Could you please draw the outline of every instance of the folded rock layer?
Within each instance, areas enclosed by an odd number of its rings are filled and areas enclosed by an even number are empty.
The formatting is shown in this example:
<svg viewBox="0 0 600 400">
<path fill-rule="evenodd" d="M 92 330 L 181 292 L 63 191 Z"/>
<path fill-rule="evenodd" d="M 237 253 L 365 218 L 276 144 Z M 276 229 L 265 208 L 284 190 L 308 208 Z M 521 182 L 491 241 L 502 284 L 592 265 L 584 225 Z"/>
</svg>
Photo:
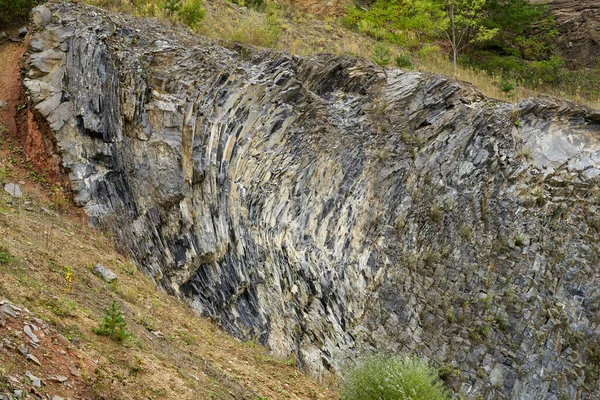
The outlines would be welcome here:
<svg viewBox="0 0 600 400">
<path fill-rule="evenodd" d="M 48 151 L 60 155 L 60 167 L 67 176 L 76 198 L 94 223 L 113 234 L 116 242 L 164 289 L 189 301 L 198 312 L 216 319 L 230 332 L 244 339 L 256 338 L 281 356 L 295 355 L 300 365 L 317 376 L 342 368 L 359 353 L 371 350 L 414 353 L 432 360 L 450 386 L 472 398 L 553 399 L 590 398 L 598 390 L 600 282 L 598 269 L 600 218 L 600 113 L 550 97 L 506 105 L 484 97 L 472 86 L 438 75 L 379 68 L 367 61 L 347 56 L 322 55 L 306 58 L 234 45 L 229 50 L 190 32 L 81 5 L 51 3 L 33 10 L 34 27 L 23 63 L 23 82 L 38 129 L 22 133 L 42 135 Z"/>
</svg>

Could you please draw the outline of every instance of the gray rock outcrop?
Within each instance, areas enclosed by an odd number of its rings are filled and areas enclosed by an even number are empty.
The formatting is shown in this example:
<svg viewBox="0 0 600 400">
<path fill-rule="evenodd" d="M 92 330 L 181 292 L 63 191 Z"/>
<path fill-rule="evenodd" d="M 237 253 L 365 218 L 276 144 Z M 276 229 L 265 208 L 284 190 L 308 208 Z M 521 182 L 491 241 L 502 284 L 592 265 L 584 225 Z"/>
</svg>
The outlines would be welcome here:
<svg viewBox="0 0 600 400">
<path fill-rule="evenodd" d="M 443 76 L 380 68 L 362 59 L 324 55 L 307 58 L 243 47 L 224 48 L 207 39 L 167 28 L 154 20 L 140 20 L 81 5 L 48 4 L 52 18 L 32 31 L 23 83 L 49 152 L 59 153 L 77 201 L 97 225 L 112 232 L 117 243 L 164 289 L 189 301 L 198 312 L 217 318 L 226 329 L 241 338 L 256 337 L 282 357 L 295 353 L 300 364 L 316 376 L 339 368 L 360 352 L 375 348 L 385 351 L 418 353 L 441 367 L 448 385 L 472 398 L 553 399 L 595 398 L 599 387 L 600 274 L 598 270 L 600 218 L 600 113 L 549 97 L 506 105 L 486 98 L 470 86 Z"/>
</svg>

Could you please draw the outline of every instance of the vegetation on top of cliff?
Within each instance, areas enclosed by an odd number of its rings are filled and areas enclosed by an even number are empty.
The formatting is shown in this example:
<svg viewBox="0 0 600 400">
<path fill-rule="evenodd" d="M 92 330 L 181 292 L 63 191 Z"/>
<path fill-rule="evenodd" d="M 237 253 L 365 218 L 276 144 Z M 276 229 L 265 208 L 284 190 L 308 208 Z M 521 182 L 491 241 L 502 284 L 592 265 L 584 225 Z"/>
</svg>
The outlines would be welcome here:
<svg viewBox="0 0 600 400">
<path fill-rule="evenodd" d="M 200 0 L 134 0 L 127 2 L 116 0 L 85 0 L 86 3 L 117 11 L 143 16 L 157 17 L 186 24 L 201 34 L 218 39 L 284 50 L 299 55 L 305 55 L 323 52 L 350 54 L 372 59 L 382 65 L 380 55 L 387 52 L 390 61 L 400 57 L 399 67 L 413 66 L 419 70 L 447 74 L 472 83 L 490 97 L 508 101 L 516 101 L 542 93 L 568 98 L 596 108 L 600 107 L 600 69 L 569 70 L 555 52 L 554 43 L 558 32 L 552 16 L 544 5 L 533 5 L 525 0 L 380 0 L 368 2 L 357 2 L 340 18 L 313 15 L 303 10 L 303 1 L 293 4 L 268 0 L 212 0 L 204 3 Z M 0 11 L 0 20 L 14 18 L 8 10 L 19 10 L 20 15 L 28 8 L 36 4 L 38 0 L 18 0 Z"/>
</svg>

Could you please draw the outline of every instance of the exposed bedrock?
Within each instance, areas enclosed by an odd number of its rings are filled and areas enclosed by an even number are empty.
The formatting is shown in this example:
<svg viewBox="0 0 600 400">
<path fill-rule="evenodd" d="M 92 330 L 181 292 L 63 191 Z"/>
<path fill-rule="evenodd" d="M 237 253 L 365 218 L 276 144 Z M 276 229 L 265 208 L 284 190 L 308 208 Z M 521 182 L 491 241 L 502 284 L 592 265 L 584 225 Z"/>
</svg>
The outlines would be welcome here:
<svg viewBox="0 0 600 400">
<path fill-rule="evenodd" d="M 226 49 L 207 39 L 168 28 L 155 21 L 130 18 L 89 7 L 63 3 L 36 8 L 28 53 L 23 60 L 24 82 L 33 113 L 61 158 L 76 198 L 95 224 L 113 233 L 116 241 L 162 288 L 189 301 L 198 312 L 215 318 L 229 331 L 242 339 L 257 338 L 280 356 L 295 354 L 301 366 L 317 376 L 339 368 L 363 350 L 414 352 L 442 367 L 447 384 L 472 398 L 553 399 L 598 398 L 600 295 L 599 253 L 600 209 L 600 113 L 556 99 L 534 99 L 511 105 L 485 98 L 475 88 L 440 75 L 382 69 L 362 59 L 324 55 L 306 58 L 242 47 Z"/>
</svg>

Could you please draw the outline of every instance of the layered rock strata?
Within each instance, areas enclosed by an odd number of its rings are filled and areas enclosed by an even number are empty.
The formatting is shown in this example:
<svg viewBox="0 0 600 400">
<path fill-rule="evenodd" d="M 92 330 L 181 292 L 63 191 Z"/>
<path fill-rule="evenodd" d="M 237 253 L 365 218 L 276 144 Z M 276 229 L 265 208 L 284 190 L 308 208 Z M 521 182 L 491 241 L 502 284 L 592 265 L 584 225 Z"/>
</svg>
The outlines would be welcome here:
<svg viewBox="0 0 600 400">
<path fill-rule="evenodd" d="M 294 353 L 300 365 L 317 376 L 339 368 L 361 352 L 371 350 L 412 352 L 429 358 L 442 369 L 447 384 L 471 398 L 554 399 L 598 398 L 600 298 L 599 243 L 600 219 L 600 113 L 555 99 L 532 99 L 513 105 L 487 99 L 472 87 L 443 76 L 380 68 L 362 59 L 324 55 L 307 58 L 238 46 L 228 49 L 186 31 L 81 5 L 52 3 L 34 10 L 34 27 L 24 61 L 24 87 L 48 151 L 61 155 L 60 168 L 67 174 L 77 203 L 83 207 L 93 223 L 113 234 L 116 242 L 164 289 L 189 301 L 198 312 L 216 318 L 228 331 L 243 339 L 256 338 L 282 357 Z"/>
</svg>

